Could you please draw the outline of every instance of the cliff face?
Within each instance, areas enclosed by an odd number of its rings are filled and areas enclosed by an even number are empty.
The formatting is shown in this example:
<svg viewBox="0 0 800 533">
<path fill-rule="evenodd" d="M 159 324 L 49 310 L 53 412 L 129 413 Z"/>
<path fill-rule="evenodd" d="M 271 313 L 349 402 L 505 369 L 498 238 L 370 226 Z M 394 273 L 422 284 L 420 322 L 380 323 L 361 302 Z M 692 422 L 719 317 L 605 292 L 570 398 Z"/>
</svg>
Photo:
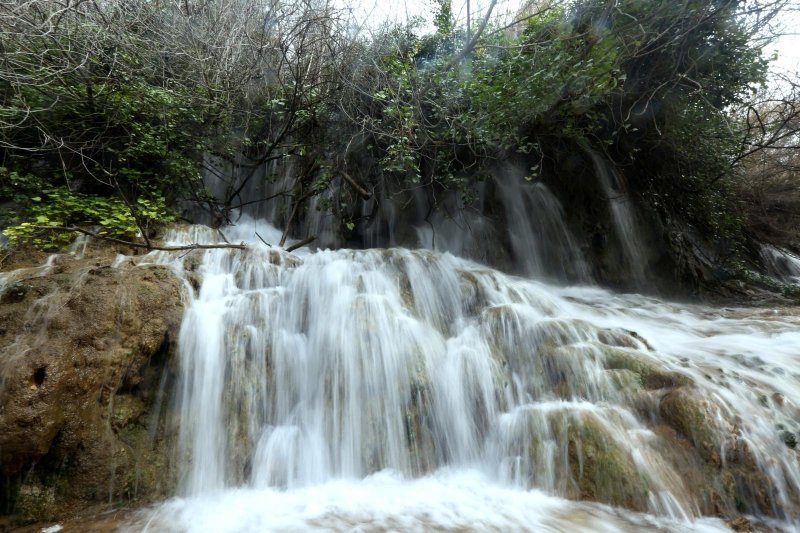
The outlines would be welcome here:
<svg viewBox="0 0 800 533">
<path fill-rule="evenodd" d="M 135 266 L 130 262 L 111 268 L 115 250 L 99 247 L 84 258 L 66 255 L 56 257 L 49 267 L 17 270 L 0 276 L 0 429 L 0 515 L 11 513 L 16 521 L 44 520 L 93 503 L 157 497 L 169 489 L 173 478 L 166 450 L 164 424 L 160 412 L 167 406 L 162 393 L 170 377 L 170 359 L 183 311 L 182 282 L 163 266 Z"/>
</svg>

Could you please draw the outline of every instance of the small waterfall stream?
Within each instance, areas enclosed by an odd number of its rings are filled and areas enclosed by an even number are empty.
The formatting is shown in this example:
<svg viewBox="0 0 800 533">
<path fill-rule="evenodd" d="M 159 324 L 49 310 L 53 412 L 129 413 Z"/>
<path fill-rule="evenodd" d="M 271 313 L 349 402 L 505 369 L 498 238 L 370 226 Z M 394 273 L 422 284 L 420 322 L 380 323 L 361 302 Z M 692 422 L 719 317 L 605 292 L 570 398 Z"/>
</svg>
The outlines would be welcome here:
<svg viewBox="0 0 800 533">
<path fill-rule="evenodd" d="M 130 529 L 153 531 L 299 531 L 303 530 L 502 531 L 550 531 L 727 530 L 722 521 L 708 516 L 742 513 L 780 528 L 800 527 L 800 461 L 786 436 L 800 431 L 800 317 L 787 311 L 723 309 L 673 304 L 638 295 L 621 295 L 590 287 L 558 287 L 505 274 L 449 254 L 425 250 L 391 249 L 283 252 L 260 242 L 278 242 L 280 231 L 244 216 L 240 225 L 224 230 L 228 240 L 249 242 L 249 249 L 193 252 L 202 281 L 186 313 L 180 335 L 179 449 L 181 484 L 179 496 L 144 514 Z M 216 242 L 216 234 L 200 227 L 170 236 L 172 242 Z M 161 252 L 147 259 L 168 264 L 185 276 L 188 257 Z"/>
<path fill-rule="evenodd" d="M 565 223 L 563 208 L 551 191 L 542 183 L 527 183 L 512 174 L 499 183 L 508 221 L 510 241 L 515 257 L 526 275 L 539 278 L 546 276 L 554 276 L 558 271 L 562 274 L 555 279 L 569 280 L 586 283 L 591 279 L 588 268 L 580 250 Z"/>
<path fill-rule="evenodd" d="M 626 194 L 621 177 L 612 163 L 605 159 L 597 152 L 591 151 L 589 154 L 595 169 L 596 176 L 603 192 L 608 200 L 615 232 L 622 252 L 621 262 L 625 265 L 632 280 L 631 286 L 640 289 L 644 287 L 647 259 L 635 216 L 630 197 Z"/>
<path fill-rule="evenodd" d="M 800 257 L 787 251 L 771 245 L 763 245 L 760 251 L 761 257 L 769 273 L 779 280 L 787 283 L 800 284 Z"/>
</svg>

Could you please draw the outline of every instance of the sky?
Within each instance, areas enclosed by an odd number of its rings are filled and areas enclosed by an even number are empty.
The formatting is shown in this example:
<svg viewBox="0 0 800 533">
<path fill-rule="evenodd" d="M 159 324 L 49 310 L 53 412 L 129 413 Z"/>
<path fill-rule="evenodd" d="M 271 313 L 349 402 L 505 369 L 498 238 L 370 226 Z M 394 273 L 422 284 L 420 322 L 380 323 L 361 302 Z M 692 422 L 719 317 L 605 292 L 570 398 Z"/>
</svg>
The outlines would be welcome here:
<svg viewBox="0 0 800 533">
<path fill-rule="evenodd" d="M 784 14 L 779 22 L 779 28 L 784 33 L 773 46 L 768 48 L 778 53 L 778 58 L 772 68 L 795 72 L 800 72 L 800 0 L 793 0 L 790 6 L 790 10 Z"/>
<path fill-rule="evenodd" d="M 427 21 L 429 28 L 435 4 L 433 0 L 361 0 L 356 2 L 359 7 L 353 11 L 356 19 L 364 22 L 364 27 L 377 26 L 384 21 L 402 21 L 415 17 L 421 17 Z M 771 64 L 773 72 L 787 73 L 792 72 L 800 72 L 800 0 L 789 0 L 789 6 L 776 23 L 776 27 L 783 35 L 765 49 L 765 55 L 777 54 L 777 59 Z M 521 3 L 521 0 L 499 0 L 493 14 L 511 18 Z M 478 20 L 489 4 L 491 0 L 471 0 L 472 20 Z M 462 23 L 466 20 L 466 0 L 453 0 L 453 9 L 456 20 Z"/>
</svg>

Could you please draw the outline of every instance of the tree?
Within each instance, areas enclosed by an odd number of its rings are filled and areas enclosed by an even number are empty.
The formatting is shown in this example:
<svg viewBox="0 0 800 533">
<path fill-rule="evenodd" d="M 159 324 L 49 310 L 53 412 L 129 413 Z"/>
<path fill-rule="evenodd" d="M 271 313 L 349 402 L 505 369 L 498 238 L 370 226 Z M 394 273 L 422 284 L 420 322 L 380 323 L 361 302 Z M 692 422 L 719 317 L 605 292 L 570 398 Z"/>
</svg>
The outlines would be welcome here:
<svg viewBox="0 0 800 533">
<path fill-rule="evenodd" d="M 97 2 L 82 1 L 64 4 L 53 0 L 31 0 L 0 4 L 0 46 L 4 52 L 0 66 L 0 155 L 6 174 L 4 189 L 29 186 L 28 198 L 42 197 L 61 206 L 46 214 L 38 207 L 46 202 L 22 202 L 24 195 L 16 194 L 17 206 L 51 225 L 84 222 L 99 223 L 113 233 L 130 235 L 138 230 L 147 241 L 151 217 L 166 219 L 165 203 L 186 199 L 203 204 L 220 222 L 228 220 L 252 174 L 252 169 L 268 161 L 297 155 L 303 144 L 296 133 L 314 125 L 334 84 L 335 59 L 339 45 L 337 12 L 326 2 L 285 3 L 274 0 L 232 0 Z M 87 195 L 108 199 L 108 210 L 121 200 L 135 224 L 107 224 L 85 201 Z M 227 186 L 217 198 L 206 190 L 199 174 L 212 158 L 228 164 L 211 166 Z"/>
</svg>

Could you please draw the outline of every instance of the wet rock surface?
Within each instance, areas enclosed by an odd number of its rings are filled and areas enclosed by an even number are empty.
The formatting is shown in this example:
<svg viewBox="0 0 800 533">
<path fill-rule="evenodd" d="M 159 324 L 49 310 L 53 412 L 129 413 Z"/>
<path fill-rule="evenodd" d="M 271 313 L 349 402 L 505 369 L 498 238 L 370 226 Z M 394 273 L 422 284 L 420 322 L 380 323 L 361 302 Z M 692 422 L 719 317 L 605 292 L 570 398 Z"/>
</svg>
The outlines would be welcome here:
<svg viewBox="0 0 800 533">
<path fill-rule="evenodd" d="M 791 316 L 770 312 L 684 308 L 634 295 L 623 297 L 591 289 L 570 291 L 511 277 L 426 250 L 330 251 L 295 256 L 251 247 L 244 251 L 157 256 L 161 261 L 183 271 L 181 281 L 167 269 L 110 253 L 90 260 L 58 258 L 46 270 L 35 266 L 0 278 L 0 373 L 2 377 L 0 453 L 4 510 L 14 510 L 16 524 L 43 523 L 51 519 L 80 531 L 110 523 L 101 513 L 113 507 L 133 507 L 174 494 L 177 464 L 197 478 L 198 491 L 232 487 L 276 488 L 291 495 L 325 478 L 371 476 L 387 469 L 425 480 L 444 468 L 480 462 L 501 482 L 562 498 L 599 503 L 658 516 L 785 519 L 797 506 L 794 486 L 779 486 L 784 472 L 795 472 L 797 401 L 792 384 Z M 194 403 L 167 417 L 164 411 L 181 378 L 185 387 L 198 354 L 215 356 L 207 374 L 218 388 L 218 412 L 202 403 L 208 384 L 191 392 Z M 196 298 L 183 318 L 183 285 Z M 180 366 L 172 356 L 182 318 Z M 753 331 L 764 332 L 762 342 L 744 350 Z M 214 467 L 214 484 L 206 484 L 206 467 Z M 208 449 L 207 442 L 226 442 L 224 447 Z M 171 440 L 181 430 L 191 439 Z M 784 343 L 766 340 L 784 335 Z"/>
<path fill-rule="evenodd" d="M 182 315 L 182 282 L 165 267 L 127 265 L 116 269 L 110 266 L 117 250 L 100 246 L 83 257 L 59 256 L 48 269 L 30 268 L 0 277 L 0 352 L 0 526 L 63 516 L 93 503 L 156 497 L 165 493 L 171 482 L 159 413 L 150 412 L 155 403 L 161 406 L 159 391 L 163 376 L 169 376 L 169 365 Z"/>
</svg>

